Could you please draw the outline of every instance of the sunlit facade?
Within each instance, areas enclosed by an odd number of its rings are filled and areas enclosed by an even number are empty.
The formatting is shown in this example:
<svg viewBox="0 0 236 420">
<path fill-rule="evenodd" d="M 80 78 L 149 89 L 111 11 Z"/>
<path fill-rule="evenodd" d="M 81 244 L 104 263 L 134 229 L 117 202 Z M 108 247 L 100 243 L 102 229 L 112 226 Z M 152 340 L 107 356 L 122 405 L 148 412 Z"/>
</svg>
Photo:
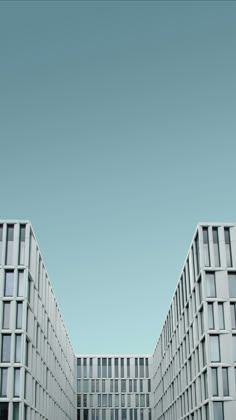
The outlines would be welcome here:
<svg viewBox="0 0 236 420">
<path fill-rule="evenodd" d="M 60 314 L 58 307 L 31 224 L 26 221 L 1 221 L 0 226 L 0 321 L 1 328 L 0 341 L 1 356 L 0 361 L 0 420 L 44 420 L 71 420 L 76 418 L 75 369 L 75 356 Z"/>
</svg>

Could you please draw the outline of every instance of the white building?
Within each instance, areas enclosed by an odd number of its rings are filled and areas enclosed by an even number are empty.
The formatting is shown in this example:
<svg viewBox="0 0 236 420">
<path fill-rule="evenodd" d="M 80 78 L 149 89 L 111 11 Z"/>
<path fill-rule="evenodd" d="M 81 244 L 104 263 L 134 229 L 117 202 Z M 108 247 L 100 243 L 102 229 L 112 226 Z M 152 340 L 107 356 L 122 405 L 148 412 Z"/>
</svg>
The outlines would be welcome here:
<svg viewBox="0 0 236 420">
<path fill-rule="evenodd" d="M 125 420 L 129 418 L 131 420 L 151 420 L 152 394 L 151 395 L 152 358 L 150 355 L 83 355 L 77 357 L 77 394 L 78 420 L 109 420 Z"/>
<path fill-rule="evenodd" d="M 236 418 L 236 276 L 236 226 L 224 224 L 203 224 L 198 226 L 191 245 L 160 336 L 153 355 L 153 390 L 154 396 L 153 419 L 158 420 L 231 420 Z"/>
<path fill-rule="evenodd" d="M 200 224 L 197 228 L 153 355 L 81 355 L 75 356 L 62 319 L 30 222 L 29 221 L 0 221 L 0 403 L 0 420 L 105 420 L 233 420 L 236 415 L 236 224 Z"/>
<path fill-rule="evenodd" d="M 61 317 L 55 297 L 30 223 L 26 221 L 1 221 L 0 226 L 0 324 L 1 328 L 0 341 L 1 356 L 0 361 L 0 420 L 28 420 L 70 420 L 76 418 L 75 371 L 75 356 Z"/>
</svg>

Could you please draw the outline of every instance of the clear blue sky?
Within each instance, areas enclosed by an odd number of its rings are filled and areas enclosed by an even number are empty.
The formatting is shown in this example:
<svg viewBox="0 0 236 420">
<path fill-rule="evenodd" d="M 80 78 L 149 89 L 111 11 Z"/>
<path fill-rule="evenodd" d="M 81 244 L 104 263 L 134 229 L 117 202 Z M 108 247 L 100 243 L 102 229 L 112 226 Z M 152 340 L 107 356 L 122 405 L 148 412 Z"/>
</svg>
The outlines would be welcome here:
<svg viewBox="0 0 236 420">
<path fill-rule="evenodd" d="M 31 220 L 75 351 L 93 353 L 152 353 L 164 320 L 196 225 L 200 221 L 236 221 L 236 5 L 233 1 L 172 1 L 110 1 L 8 2 L 0 1 L 0 98 L 1 218 L 25 218 Z"/>
</svg>

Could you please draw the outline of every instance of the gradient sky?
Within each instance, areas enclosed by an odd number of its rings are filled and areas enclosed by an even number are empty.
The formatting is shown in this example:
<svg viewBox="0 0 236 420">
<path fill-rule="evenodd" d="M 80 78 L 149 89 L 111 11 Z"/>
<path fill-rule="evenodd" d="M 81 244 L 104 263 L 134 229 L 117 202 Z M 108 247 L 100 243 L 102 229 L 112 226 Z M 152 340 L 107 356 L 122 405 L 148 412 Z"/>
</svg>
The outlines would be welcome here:
<svg viewBox="0 0 236 420">
<path fill-rule="evenodd" d="M 0 1 L 0 94 L 1 218 L 31 219 L 67 329 L 76 353 L 149 353 L 153 351 L 169 306 L 197 222 L 236 222 L 236 3 L 231 1 L 165 1 L 96 1 L 8 2 Z"/>
</svg>

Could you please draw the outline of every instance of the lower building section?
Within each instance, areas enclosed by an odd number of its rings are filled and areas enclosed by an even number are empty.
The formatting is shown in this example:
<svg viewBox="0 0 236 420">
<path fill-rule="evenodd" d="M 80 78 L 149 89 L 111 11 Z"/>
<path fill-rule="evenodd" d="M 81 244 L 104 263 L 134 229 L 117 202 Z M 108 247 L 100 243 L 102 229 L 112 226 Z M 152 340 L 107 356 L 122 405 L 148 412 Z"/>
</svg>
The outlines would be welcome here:
<svg viewBox="0 0 236 420">
<path fill-rule="evenodd" d="M 236 225 L 226 224 L 201 224 L 197 228 L 191 245 L 153 355 L 75 355 L 69 339 L 30 223 L 26 221 L 1 221 L 0 226 L 0 420 L 141 420 L 234 420 L 236 416 Z"/>
<path fill-rule="evenodd" d="M 152 396 L 151 387 L 152 365 L 152 357 L 149 355 L 103 355 L 99 356 L 87 355 L 82 355 L 77 357 L 77 413 L 78 419 L 82 420 L 86 419 L 91 420 L 95 420 L 99 419 L 104 420 L 152 420 Z"/>
<path fill-rule="evenodd" d="M 77 420 L 152 420 L 152 412 L 151 408 L 127 408 L 117 409 L 119 408 L 113 409 L 100 409 L 78 409 L 77 414 Z"/>
</svg>

